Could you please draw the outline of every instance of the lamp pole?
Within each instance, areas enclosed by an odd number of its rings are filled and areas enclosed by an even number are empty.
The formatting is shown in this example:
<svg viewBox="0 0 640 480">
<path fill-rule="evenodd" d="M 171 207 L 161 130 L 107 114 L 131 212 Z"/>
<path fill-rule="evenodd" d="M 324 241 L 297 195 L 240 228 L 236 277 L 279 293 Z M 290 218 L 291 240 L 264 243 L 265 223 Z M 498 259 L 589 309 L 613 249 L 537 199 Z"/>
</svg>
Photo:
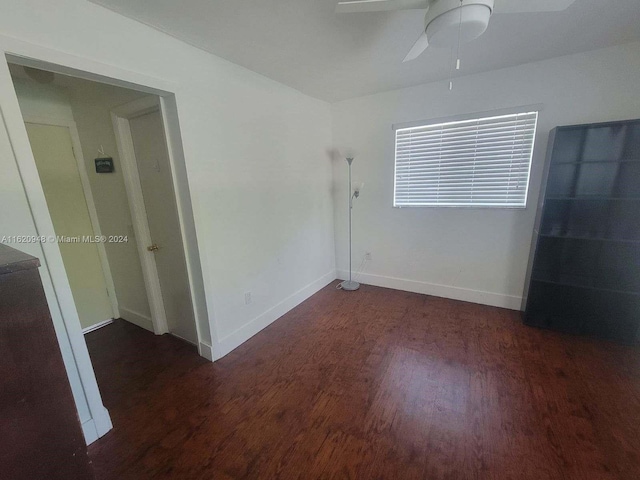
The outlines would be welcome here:
<svg viewBox="0 0 640 480">
<path fill-rule="evenodd" d="M 358 290 L 360 286 L 359 283 L 352 280 L 352 217 L 353 199 L 359 197 L 359 192 L 353 192 L 352 183 L 352 173 L 351 173 L 353 158 L 345 158 L 348 164 L 349 178 L 349 281 L 343 281 L 340 285 L 343 290 L 352 291 Z"/>
</svg>

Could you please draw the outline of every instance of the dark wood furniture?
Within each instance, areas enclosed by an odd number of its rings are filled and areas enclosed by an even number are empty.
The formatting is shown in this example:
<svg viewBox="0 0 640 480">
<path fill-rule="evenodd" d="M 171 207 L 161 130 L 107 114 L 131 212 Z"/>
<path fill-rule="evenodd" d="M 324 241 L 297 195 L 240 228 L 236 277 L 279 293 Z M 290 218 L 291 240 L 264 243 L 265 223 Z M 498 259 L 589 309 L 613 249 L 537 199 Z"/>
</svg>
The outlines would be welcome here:
<svg viewBox="0 0 640 480">
<path fill-rule="evenodd" d="M 528 293 L 524 320 L 529 325 L 600 337 L 624 343 L 637 343 L 640 321 L 640 120 L 597 124 L 559 127 L 551 132 L 540 205 L 536 223 L 527 283 Z"/>
<path fill-rule="evenodd" d="M 39 260 L 0 243 L 0 479 L 16 480 L 90 479 L 94 478 L 77 412 L 38 271 Z"/>
</svg>

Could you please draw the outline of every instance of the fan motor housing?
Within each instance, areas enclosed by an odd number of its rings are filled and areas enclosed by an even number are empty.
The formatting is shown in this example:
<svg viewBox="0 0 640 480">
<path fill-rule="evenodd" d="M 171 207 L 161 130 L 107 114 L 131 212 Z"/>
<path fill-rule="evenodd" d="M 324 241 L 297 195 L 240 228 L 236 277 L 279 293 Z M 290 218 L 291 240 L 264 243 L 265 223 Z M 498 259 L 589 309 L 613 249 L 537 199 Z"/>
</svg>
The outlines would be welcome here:
<svg viewBox="0 0 640 480">
<path fill-rule="evenodd" d="M 425 17 L 425 31 L 430 45 L 437 47 L 454 47 L 458 42 L 465 43 L 476 39 L 486 31 L 494 6 L 494 0 L 436 0 L 431 2 L 430 7 Z"/>
</svg>

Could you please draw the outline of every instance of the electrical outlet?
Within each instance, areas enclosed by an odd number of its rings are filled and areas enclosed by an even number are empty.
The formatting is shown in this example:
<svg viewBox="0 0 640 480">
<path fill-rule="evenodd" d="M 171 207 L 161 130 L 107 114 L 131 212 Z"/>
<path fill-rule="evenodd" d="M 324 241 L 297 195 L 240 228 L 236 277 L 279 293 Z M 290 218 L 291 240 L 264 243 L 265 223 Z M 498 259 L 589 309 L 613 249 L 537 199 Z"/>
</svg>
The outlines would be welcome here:
<svg viewBox="0 0 640 480">
<path fill-rule="evenodd" d="M 252 296 L 251 292 L 246 292 L 245 295 L 245 304 L 248 305 L 252 303 Z"/>
<path fill-rule="evenodd" d="M 372 259 L 372 253 L 370 252 L 366 252 L 365 255 L 365 260 L 367 261 L 371 261 Z"/>
</svg>

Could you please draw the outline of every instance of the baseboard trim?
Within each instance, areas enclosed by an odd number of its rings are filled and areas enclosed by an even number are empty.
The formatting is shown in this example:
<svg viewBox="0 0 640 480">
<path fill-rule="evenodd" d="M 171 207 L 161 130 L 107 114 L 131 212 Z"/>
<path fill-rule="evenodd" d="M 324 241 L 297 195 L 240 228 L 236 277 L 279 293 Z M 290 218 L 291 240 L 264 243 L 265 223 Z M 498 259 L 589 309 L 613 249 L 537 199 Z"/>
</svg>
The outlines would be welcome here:
<svg viewBox="0 0 640 480">
<path fill-rule="evenodd" d="M 82 428 L 86 444 L 88 446 L 110 431 L 113 427 L 108 410 L 106 408 L 102 407 L 93 418 L 91 418 L 83 422 L 81 426 Z"/>
<path fill-rule="evenodd" d="M 121 318 L 134 324 L 153 333 L 154 331 L 152 319 L 149 317 L 133 310 L 127 308 L 120 305 L 119 308 Z"/>
<path fill-rule="evenodd" d="M 88 327 L 84 328 L 82 331 L 83 334 L 86 334 L 101 328 L 110 324 L 113 323 L 113 319 L 108 319 Z"/>
<path fill-rule="evenodd" d="M 216 360 L 223 357 L 265 328 L 286 313 L 316 293 L 330 283 L 335 280 L 336 276 L 335 271 L 331 271 L 318 279 L 299 290 L 231 334 L 219 341 L 215 349 L 213 358 Z"/>
<path fill-rule="evenodd" d="M 193 346 L 198 346 L 197 343 L 195 343 L 173 332 L 168 332 L 168 334 L 185 342 Z"/>
<path fill-rule="evenodd" d="M 199 354 L 204 358 L 205 358 L 210 361 L 214 361 L 214 354 L 212 345 L 208 343 L 204 342 L 200 342 L 199 345 Z"/>
<path fill-rule="evenodd" d="M 86 445 L 89 445 L 97 440 L 99 437 L 95 423 L 94 419 L 92 418 L 82 423 L 82 428 L 85 440 Z"/>
<path fill-rule="evenodd" d="M 103 406 L 98 416 L 94 416 L 94 419 L 98 437 L 102 437 L 112 429 L 113 425 L 108 410 Z"/>
<path fill-rule="evenodd" d="M 515 310 L 521 310 L 522 300 L 522 296 L 514 296 L 457 287 L 444 285 L 434 284 L 398 278 L 368 274 L 359 274 L 355 280 L 364 284 L 417 293 L 452 299 Z M 337 274 L 338 278 L 343 280 L 348 278 L 348 271 L 337 270 Z"/>
</svg>

